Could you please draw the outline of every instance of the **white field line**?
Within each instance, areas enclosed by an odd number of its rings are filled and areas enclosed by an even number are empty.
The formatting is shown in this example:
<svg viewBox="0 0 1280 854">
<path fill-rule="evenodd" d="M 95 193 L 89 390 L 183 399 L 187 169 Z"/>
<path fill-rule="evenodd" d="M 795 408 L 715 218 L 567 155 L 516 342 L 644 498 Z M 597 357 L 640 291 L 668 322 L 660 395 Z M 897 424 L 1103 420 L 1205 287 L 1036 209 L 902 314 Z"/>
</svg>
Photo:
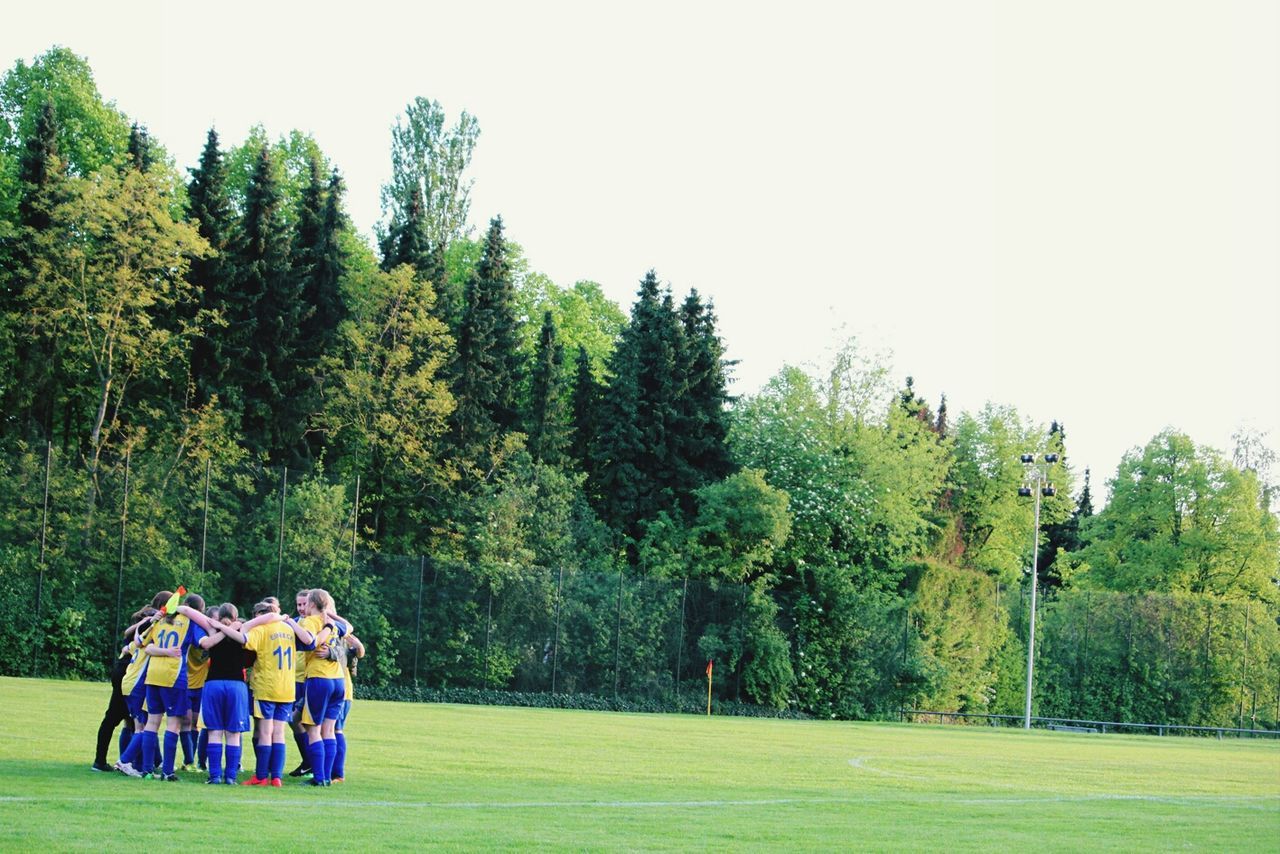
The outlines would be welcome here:
<svg viewBox="0 0 1280 854">
<path fill-rule="evenodd" d="M 380 808 L 460 810 L 597 809 L 668 809 L 749 806 L 772 806 L 877 803 L 898 803 L 912 799 L 908 797 L 867 796 L 863 797 L 680 800 L 676 801 L 580 801 L 442 802 L 428 801 L 342 800 L 343 805 Z M 942 798 L 958 803 L 977 805 L 1125 801 L 1153 802 L 1180 805 L 1209 804 L 1227 804 L 1250 809 L 1280 809 L 1280 796 L 1191 796 L 1098 794 L 1029 796 L 1025 797 L 977 796 L 955 797 L 949 793 L 921 793 L 920 799 L 935 802 Z M 0 796 L 0 804 L 45 803 L 138 803 L 135 797 L 111 798 L 53 795 Z M 274 807 L 281 805 L 315 805 L 321 801 L 310 797 L 272 796 L 262 797 L 232 798 L 236 805 Z"/>
</svg>

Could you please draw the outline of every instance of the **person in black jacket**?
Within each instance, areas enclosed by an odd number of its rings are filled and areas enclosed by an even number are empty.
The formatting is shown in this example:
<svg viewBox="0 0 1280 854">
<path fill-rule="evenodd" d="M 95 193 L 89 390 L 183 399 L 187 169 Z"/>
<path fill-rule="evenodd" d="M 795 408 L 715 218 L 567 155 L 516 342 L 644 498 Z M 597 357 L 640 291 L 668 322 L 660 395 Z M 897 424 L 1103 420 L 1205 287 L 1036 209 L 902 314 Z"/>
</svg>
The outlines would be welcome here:
<svg viewBox="0 0 1280 854">
<path fill-rule="evenodd" d="M 113 664 L 110 675 L 112 694 L 98 731 L 95 755 L 92 771 L 107 772 L 114 770 L 107 762 L 107 755 L 112 735 L 117 726 L 123 723 L 127 724 L 120 734 L 119 751 L 122 755 L 132 734 L 132 719 L 122 692 L 122 681 L 131 659 L 131 655 L 126 645 L 122 650 Z M 137 622 L 124 631 L 128 638 L 138 626 Z M 134 618 L 140 618 L 140 613 Z"/>
</svg>

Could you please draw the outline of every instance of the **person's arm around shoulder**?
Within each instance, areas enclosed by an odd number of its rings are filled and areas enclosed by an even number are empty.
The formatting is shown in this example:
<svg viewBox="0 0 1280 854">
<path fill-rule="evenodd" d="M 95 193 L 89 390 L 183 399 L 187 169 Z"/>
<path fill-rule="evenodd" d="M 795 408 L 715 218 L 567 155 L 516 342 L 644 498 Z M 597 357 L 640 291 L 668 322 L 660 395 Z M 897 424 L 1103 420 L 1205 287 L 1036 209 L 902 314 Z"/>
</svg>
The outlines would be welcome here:
<svg viewBox="0 0 1280 854">
<path fill-rule="evenodd" d="M 310 631 L 304 628 L 289 615 L 284 615 L 283 620 L 293 631 L 300 646 L 304 648 L 309 648 L 314 645 L 315 637 Z"/>
<path fill-rule="evenodd" d="M 347 634 L 346 639 L 348 646 L 354 650 L 357 658 L 363 658 L 366 653 L 365 646 L 361 640 L 353 634 Z"/>
</svg>

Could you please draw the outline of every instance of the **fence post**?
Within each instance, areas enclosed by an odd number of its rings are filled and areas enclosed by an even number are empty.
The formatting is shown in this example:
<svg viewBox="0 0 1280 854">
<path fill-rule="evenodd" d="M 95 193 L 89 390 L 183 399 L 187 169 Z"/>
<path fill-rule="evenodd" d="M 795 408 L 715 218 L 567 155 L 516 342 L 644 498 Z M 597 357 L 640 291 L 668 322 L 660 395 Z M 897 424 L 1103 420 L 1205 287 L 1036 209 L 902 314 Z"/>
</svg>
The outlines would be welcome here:
<svg viewBox="0 0 1280 854">
<path fill-rule="evenodd" d="M 415 626 L 414 682 L 417 686 L 419 679 L 419 662 L 420 648 L 421 618 L 424 576 L 425 574 L 425 556 L 420 556 L 419 579 L 417 603 L 417 614 Z"/>
<path fill-rule="evenodd" d="M 34 627 L 38 630 L 40 622 L 42 605 L 42 591 L 44 579 L 47 532 L 49 488 L 52 453 L 51 440 L 46 442 L 46 463 L 44 479 L 42 522 L 41 526 L 37 582 L 36 589 Z M 40 670 L 40 650 L 43 643 L 37 643 L 33 651 L 33 658 L 34 674 L 38 677 Z"/>
<path fill-rule="evenodd" d="M 1243 728 L 1243 717 L 1244 701 L 1248 676 L 1249 654 L 1250 602 L 1246 602 L 1246 608 L 1244 626 L 1243 658 L 1240 691 L 1238 722 L 1238 728 Z"/>
<path fill-rule="evenodd" d="M 202 582 L 206 564 L 207 542 L 211 469 L 211 456 L 206 462 L 206 472 L 204 490 L 200 567 Z"/>
<path fill-rule="evenodd" d="M 624 575 L 623 569 L 619 567 L 619 581 L 617 601 L 617 614 L 615 638 L 615 675 L 614 698 L 618 700 L 620 688 L 620 647 L 622 612 L 622 602 Z"/>
<path fill-rule="evenodd" d="M 114 645 L 121 632 L 120 625 L 121 620 L 123 571 L 126 552 L 126 539 L 128 500 L 131 462 L 131 451 L 126 451 L 124 487 L 122 502 L 121 526 L 117 586 L 117 600 L 115 612 L 115 632 L 111 643 Z"/>
<path fill-rule="evenodd" d="M 357 473 L 355 485 L 355 494 L 352 523 L 351 562 L 352 571 L 354 571 L 356 562 L 358 523 L 358 517 L 360 505 L 360 475 Z"/>
<path fill-rule="evenodd" d="M 492 620 L 492 584 L 490 583 L 488 587 L 488 598 L 484 654 L 484 688 L 487 689 L 489 685 L 490 643 L 491 638 Z"/>
<path fill-rule="evenodd" d="M 287 465 L 282 470 L 282 477 L 278 540 L 277 581 L 275 595 L 280 596 L 282 580 L 283 543 L 284 533 L 285 508 L 287 489 Z"/>
<path fill-rule="evenodd" d="M 677 711 L 679 711 L 680 685 L 680 675 L 682 667 L 683 640 L 685 627 L 688 580 L 686 575 L 683 584 L 681 603 L 681 615 L 679 628 L 675 677 L 675 694 L 677 702 Z"/>
<path fill-rule="evenodd" d="M 558 648 L 561 626 L 562 591 L 564 570 L 563 563 L 561 563 L 558 572 L 558 580 L 556 594 L 555 621 L 555 632 L 553 641 L 552 660 L 551 694 L 556 694 L 558 667 Z"/>
</svg>

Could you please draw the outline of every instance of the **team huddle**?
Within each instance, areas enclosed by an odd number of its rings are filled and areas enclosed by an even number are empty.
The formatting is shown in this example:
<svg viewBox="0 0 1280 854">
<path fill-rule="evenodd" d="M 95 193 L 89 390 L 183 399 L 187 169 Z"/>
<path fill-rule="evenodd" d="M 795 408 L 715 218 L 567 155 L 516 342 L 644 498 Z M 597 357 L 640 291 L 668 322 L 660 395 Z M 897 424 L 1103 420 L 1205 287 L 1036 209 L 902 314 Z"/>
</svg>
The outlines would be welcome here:
<svg viewBox="0 0 1280 854">
<path fill-rule="evenodd" d="M 180 589 L 177 593 L 163 591 L 134 616 L 113 675 L 113 700 L 99 730 L 94 770 L 110 771 L 105 758 L 114 728 L 123 721 L 117 770 L 129 777 L 176 781 L 177 753 L 181 745 L 184 770 L 194 766 L 207 771 L 207 784 L 236 784 L 242 760 L 242 734 L 253 731 L 254 772 L 242 785 L 281 787 L 286 757 L 286 730 L 291 728 L 301 761 L 290 776 L 308 776 L 310 786 L 344 782 L 346 751 L 344 725 L 351 706 L 353 670 L 365 651 L 349 622 L 337 614 L 332 597 L 323 589 L 301 590 L 296 596 L 297 618 L 281 613 L 278 601 L 271 596 L 254 606 L 252 618 L 242 622 L 233 603 L 206 609 L 203 598 Z M 158 734 L 164 723 L 163 747 Z"/>
</svg>

